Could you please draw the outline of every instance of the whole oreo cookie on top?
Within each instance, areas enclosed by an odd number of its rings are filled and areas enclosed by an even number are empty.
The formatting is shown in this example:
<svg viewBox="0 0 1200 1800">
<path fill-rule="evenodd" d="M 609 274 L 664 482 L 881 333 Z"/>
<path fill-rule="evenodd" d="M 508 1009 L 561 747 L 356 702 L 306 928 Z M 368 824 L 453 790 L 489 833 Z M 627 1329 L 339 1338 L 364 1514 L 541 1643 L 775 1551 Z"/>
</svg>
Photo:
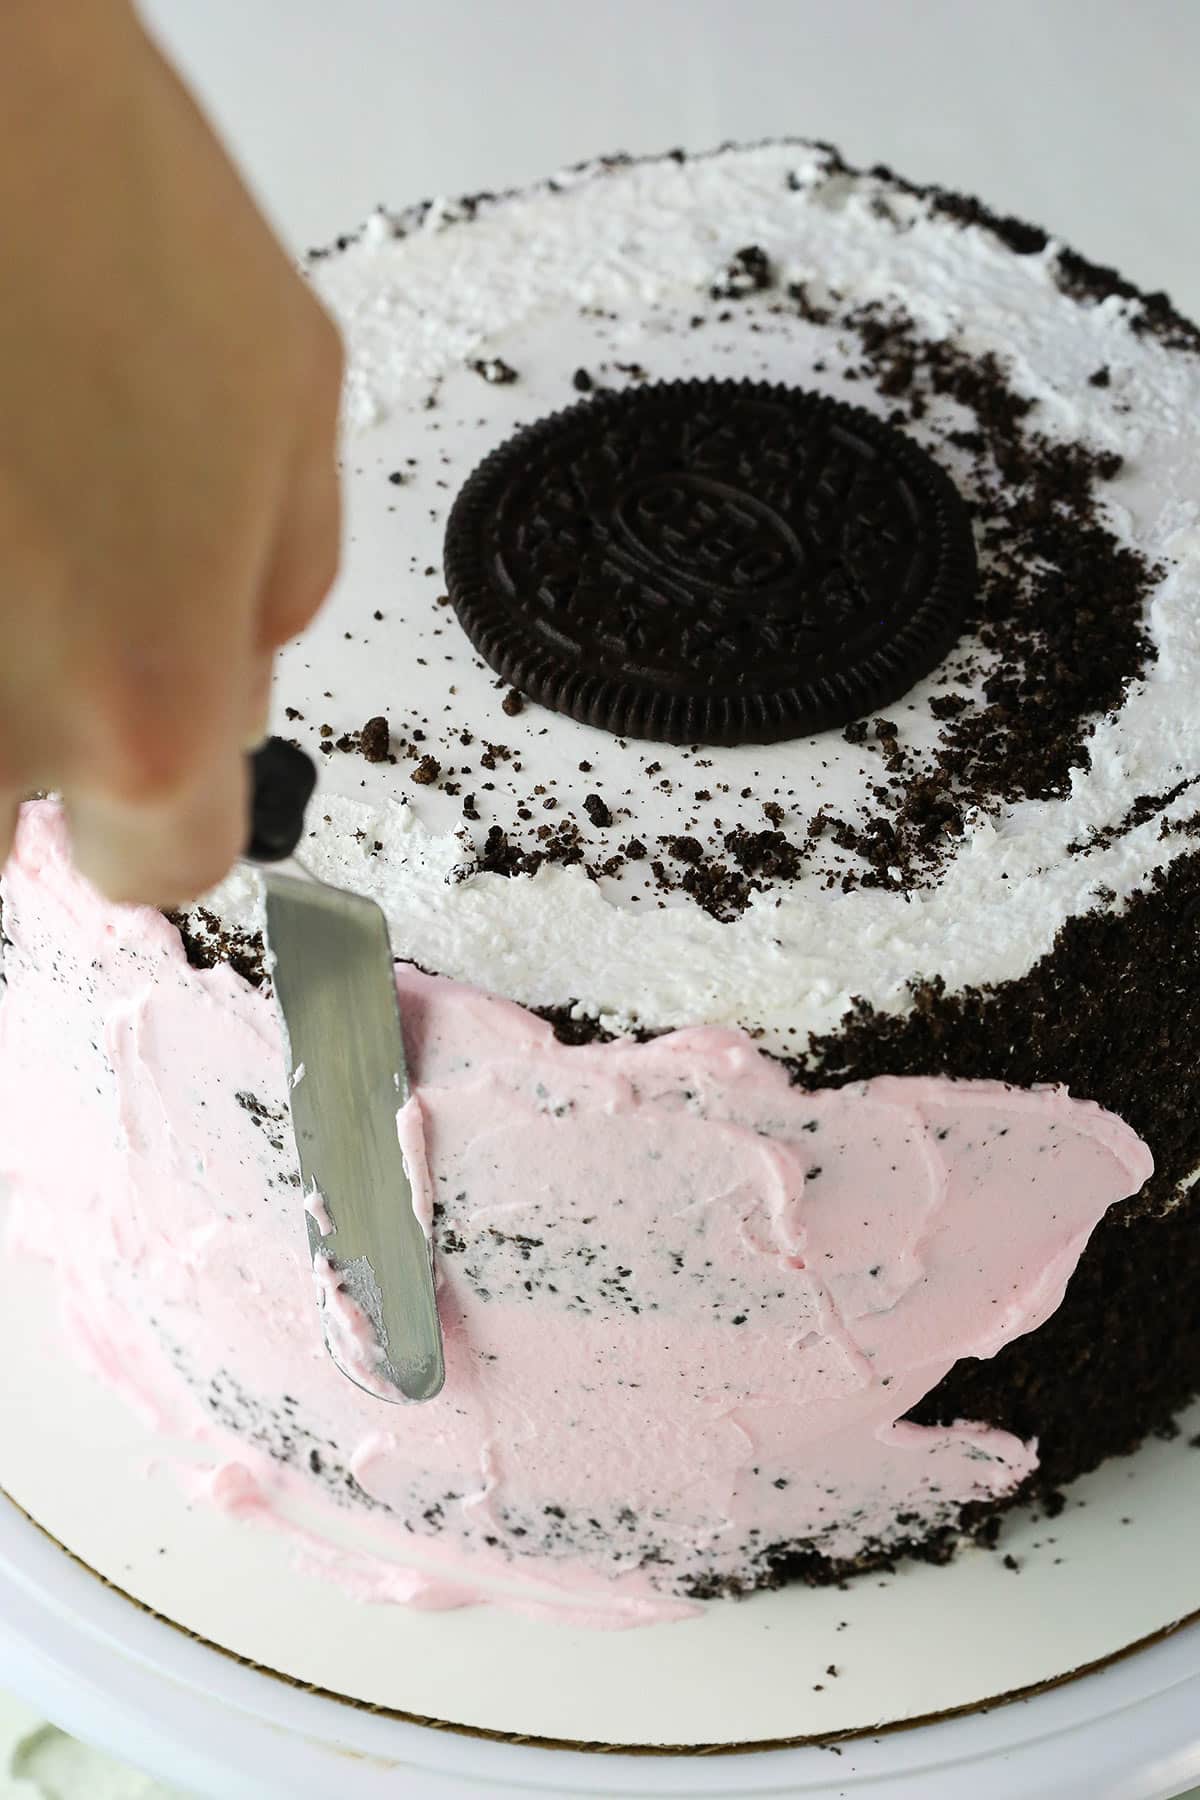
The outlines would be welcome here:
<svg viewBox="0 0 1200 1800">
<path fill-rule="evenodd" d="M 776 741 L 846 724 L 897 699 L 938 663 L 958 637 L 976 576 L 973 537 L 965 506 L 949 478 L 914 441 L 862 410 L 801 389 L 734 381 L 683 381 L 600 395 L 518 431 L 474 471 L 455 500 L 445 532 L 445 571 L 450 596 L 467 635 L 500 676 L 541 704 L 618 735 L 678 743 L 731 744 Z"/>
</svg>

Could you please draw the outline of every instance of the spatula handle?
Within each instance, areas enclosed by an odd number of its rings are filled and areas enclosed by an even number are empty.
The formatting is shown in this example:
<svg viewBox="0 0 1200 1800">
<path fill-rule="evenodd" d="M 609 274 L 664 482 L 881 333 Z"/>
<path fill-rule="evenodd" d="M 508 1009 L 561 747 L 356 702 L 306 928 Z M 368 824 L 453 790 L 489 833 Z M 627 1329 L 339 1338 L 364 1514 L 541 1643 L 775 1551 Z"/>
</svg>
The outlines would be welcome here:
<svg viewBox="0 0 1200 1800">
<path fill-rule="evenodd" d="M 305 811 L 315 789 L 317 774 L 315 764 L 301 748 L 284 739 L 271 736 L 251 755 L 252 793 L 251 832 L 245 855 L 247 859 L 261 863 L 272 863 L 284 860 L 293 854 L 303 834 Z"/>
</svg>

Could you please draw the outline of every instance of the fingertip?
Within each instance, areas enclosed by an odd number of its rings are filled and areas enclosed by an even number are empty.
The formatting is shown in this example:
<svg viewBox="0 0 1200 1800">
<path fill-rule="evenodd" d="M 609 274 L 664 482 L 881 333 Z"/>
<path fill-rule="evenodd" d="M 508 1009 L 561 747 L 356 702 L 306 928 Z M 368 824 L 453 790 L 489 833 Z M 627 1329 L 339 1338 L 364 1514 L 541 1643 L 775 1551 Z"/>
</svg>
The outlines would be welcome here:
<svg viewBox="0 0 1200 1800">
<path fill-rule="evenodd" d="M 172 907 L 191 900 L 217 886 L 243 851 L 248 833 L 248 773 L 245 756 L 238 754 L 191 792 L 179 798 L 169 809 L 153 806 L 135 806 L 97 793 L 68 798 L 74 862 L 80 873 L 112 902 Z"/>
</svg>

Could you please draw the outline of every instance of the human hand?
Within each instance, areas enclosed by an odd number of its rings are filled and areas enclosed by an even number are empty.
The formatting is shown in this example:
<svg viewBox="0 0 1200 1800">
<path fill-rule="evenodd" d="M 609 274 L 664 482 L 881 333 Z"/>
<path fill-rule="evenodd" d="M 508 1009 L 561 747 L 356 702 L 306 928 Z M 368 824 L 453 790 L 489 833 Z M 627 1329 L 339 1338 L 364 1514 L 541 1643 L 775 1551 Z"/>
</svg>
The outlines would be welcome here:
<svg viewBox="0 0 1200 1800">
<path fill-rule="evenodd" d="M 337 332 L 262 220 L 203 117 L 123 0 L 6 0 L 0 15 L 0 217 L 4 222 L 4 267 L 0 290 L 0 862 L 7 852 L 20 796 L 39 788 L 65 795 L 79 867 L 114 899 L 175 903 L 213 884 L 239 853 L 245 829 L 245 749 L 264 731 L 273 651 L 308 623 L 332 581 L 338 560 L 339 496 L 335 457 L 342 356 Z"/>
</svg>

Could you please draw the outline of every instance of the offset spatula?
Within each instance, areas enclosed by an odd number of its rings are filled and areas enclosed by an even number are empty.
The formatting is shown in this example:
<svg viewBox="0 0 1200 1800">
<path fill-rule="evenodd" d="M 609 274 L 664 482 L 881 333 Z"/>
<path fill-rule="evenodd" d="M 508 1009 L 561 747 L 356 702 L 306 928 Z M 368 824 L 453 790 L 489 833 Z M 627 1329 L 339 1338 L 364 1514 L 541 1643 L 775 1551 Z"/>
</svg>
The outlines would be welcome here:
<svg viewBox="0 0 1200 1800">
<path fill-rule="evenodd" d="M 308 1210 L 309 1244 L 324 1301 L 322 1313 L 326 1347 L 344 1375 L 381 1399 L 431 1400 L 444 1384 L 444 1358 L 429 1244 L 413 1209 L 413 1196 L 398 1137 L 397 1116 L 410 1095 L 386 917 L 374 902 L 313 878 L 294 858 L 317 775 L 310 759 L 294 745 L 274 737 L 253 754 L 253 837 L 246 853 L 265 883 L 267 937 L 273 983 L 287 1042 L 291 1116 Z"/>
</svg>

